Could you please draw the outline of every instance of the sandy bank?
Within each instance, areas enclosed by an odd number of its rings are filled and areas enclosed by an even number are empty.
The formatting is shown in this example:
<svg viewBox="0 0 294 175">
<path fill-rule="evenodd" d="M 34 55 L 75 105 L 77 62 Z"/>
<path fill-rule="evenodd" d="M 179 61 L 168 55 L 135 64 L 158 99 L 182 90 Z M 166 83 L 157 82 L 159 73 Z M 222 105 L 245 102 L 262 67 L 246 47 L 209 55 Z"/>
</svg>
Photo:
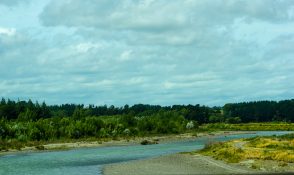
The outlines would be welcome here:
<svg viewBox="0 0 294 175">
<path fill-rule="evenodd" d="M 184 174 L 217 174 L 215 175 L 224 174 L 256 174 L 257 172 L 251 169 L 245 167 L 241 167 L 236 165 L 229 165 L 221 161 L 215 160 L 209 157 L 198 155 L 176 154 L 172 154 L 174 155 L 163 156 L 156 158 L 149 159 L 145 160 L 133 161 L 124 163 L 108 165 L 104 167 L 103 172 L 104 175 L 145 175 L 149 174 L 160 175 L 175 174 L 179 175 Z"/>
</svg>

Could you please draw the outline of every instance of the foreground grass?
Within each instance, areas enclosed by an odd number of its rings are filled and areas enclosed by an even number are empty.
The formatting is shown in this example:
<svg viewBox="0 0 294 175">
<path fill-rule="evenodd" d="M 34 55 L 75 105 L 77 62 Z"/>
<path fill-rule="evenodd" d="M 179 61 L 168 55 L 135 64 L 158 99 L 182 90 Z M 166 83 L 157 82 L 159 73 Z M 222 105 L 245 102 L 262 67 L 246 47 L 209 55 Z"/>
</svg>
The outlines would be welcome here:
<svg viewBox="0 0 294 175">
<path fill-rule="evenodd" d="M 211 156 L 216 159 L 225 161 L 229 163 L 237 163 L 241 161 L 249 160 L 268 160 L 279 161 L 279 165 L 285 165 L 288 163 L 294 163 L 294 134 L 288 134 L 282 136 L 260 137 L 251 138 L 247 139 L 242 139 L 225 142 L 214 143 L 206 145 L 204 149 L 198 152 L 204 155 Z"/>
</svg>

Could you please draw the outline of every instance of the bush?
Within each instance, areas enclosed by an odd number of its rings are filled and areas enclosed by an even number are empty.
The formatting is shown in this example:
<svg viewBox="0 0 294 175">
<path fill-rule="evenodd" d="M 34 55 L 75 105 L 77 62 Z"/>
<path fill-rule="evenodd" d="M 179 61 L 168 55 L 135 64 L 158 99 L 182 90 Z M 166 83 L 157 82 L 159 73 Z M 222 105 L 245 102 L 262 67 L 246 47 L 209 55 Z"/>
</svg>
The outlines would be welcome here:
<svg viewBox="0 0 294 175">
<path fill-rule="evenodd" d="M 26 142 L 28 140 L 27 136 L 23 135 L 19 135 L 17 140 L 21 142 Z"/>
<path fill-rule="evenodd" d="M 189 130 L 194 128 L 194 124 L 193 121 L 191 121 L 187 123 L 186 128 L 187 129 Z"/>
</svg>

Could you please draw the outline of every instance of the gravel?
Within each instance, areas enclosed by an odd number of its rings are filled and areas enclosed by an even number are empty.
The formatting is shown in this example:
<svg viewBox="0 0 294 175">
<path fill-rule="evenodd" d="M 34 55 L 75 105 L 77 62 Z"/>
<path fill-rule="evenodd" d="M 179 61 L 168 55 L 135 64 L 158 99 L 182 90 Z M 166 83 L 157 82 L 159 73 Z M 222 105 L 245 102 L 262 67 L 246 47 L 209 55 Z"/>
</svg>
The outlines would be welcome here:
<svg viewBox="0 0 294 175">
<path fill-rule="evenodd" d="M 223 174 L 247 174 L 256 173 L 256 171 L 232 165 L 229 165 L 220 161 L 218 161 L 208 157 L 199 155 L 177 154 L 172 154 L 174 155 L 163 156 L 156 158 L 149 159 L 136 161 L 132 161 L 123 163 L 107 165 L 104 167 L 103 172 L 104 175 L 147 175 L 151 174 L 156 175 L 169 175 L 176 174 L 174 175 L 188 174 L 195 175 L 200 174 L 204 175 L 205 174 L 214 174 L 218 175 Z"/>
</svg>

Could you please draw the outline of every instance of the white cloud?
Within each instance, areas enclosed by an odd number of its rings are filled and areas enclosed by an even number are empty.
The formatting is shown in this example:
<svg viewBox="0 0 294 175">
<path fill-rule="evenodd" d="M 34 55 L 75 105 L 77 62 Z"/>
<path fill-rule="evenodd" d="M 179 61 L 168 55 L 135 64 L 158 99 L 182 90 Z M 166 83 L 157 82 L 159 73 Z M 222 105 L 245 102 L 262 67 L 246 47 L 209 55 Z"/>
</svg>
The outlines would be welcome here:
<svg viewBox="0 0 294 175">
<path fill-rule="evenodd" d="M 0 27 L 0 35 L 14 36 L 16 33 L 16 29 L 12 28 L 6 28 Z"/>
<path fill-rule="evenodd" d="M 285 1 L 270 0 L 266 3 L 262 0 L 249 1 L 247 0 L 201 0 L 197 1 L 183 0 L 175 0 L 167 3 L 165 0 L 151 1 L 142 0 L 140 1 L 126 1 L 112 2 L 104 0 L 97 1 L 91 0 L 86 2 L 81 0 L 75 0 L 63 1 L 53 0 L 46 8 L 41 17 L 41 18 L 46 25 L 90 26 L 102 26 L 110 28 L 149 30 L 154 31 L 167 30 L 181 28 L 186 28 L 193 24 L 202 25 L 215 25 L 226 24 L 234 22 L 234 19 L 240 18 L 257 19 L 279 23 L 284 21 L 291 20 L 290 11 L 294 4 L 293 1 Z M 65 15 L 64 18 L 55 18 L 61 15 Z"/>
<path fill-rule="evenodd" d="M 131 56 L 133 52 L 132 50 L 125 50 L 127 51 L 123 51 L 120 56 L 119 59 L 121 61 L 127 61 L 132 59 Z"/>
<path fill-rule="evenodd" d="M 37 11 L 44 11 L 39 15 L 41 24 L 33 21 L 34 26 L 28 27 L 31 23 L 23 24 L 18 22 L 17 18 L 10 20 L 9 24 L 24 25 L 19 28 L 0 28 L 0 96 L 11 97 L 29 97 L 54 103 L 72 102 L 79 103 L 103 103 L 121 105 L 128 103 L 175 104 L 201 103 L 212 105 L 218 105 L 227 102 L 249 100 L 290 98 L 294 96 L 292 90 L 294 86 L 288 82 L 293 82 L 293 60 L 294 52 L 291 46 L 294 45 L 293 18 L 294 2 L 282 0 L 269 0 L 265 3 L 261 0 L 252 1 L 248 0 L 175 0 L 171 1 L 161 0 L 128 0 L 124 1 L 94 0 L 69 0 L 63 1 L 53 0 L 43 9 L 45 0 Z M 17 8 L 13 8 L 16 16 L 26 16 L 25 5 L 20 3 Z M 1 26 L 13 26 L 2 22 Z"/>
<path fill-rule="evenodd" d="M 92 49 L 98 49 L 102 47 L 101 44 L 97 43 L 81 43 L 77 45 L 76 46 L 77 52 L 84 53 L 85 53 Z"/>
</svg>

